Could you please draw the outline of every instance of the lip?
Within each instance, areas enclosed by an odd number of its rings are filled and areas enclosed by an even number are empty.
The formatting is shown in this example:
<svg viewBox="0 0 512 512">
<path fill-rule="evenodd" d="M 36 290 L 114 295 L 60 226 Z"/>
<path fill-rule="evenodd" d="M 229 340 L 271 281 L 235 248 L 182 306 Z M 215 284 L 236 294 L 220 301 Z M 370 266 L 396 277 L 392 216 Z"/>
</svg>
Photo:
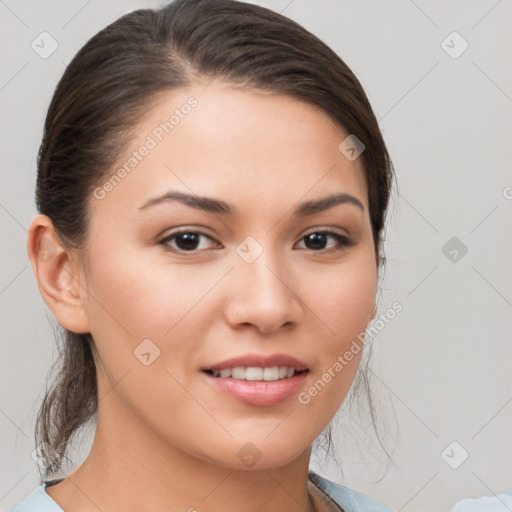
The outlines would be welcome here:
<svg viewBox="0 0 512 512">
<path fill-rule="evenodd" d="M 305 363 L 292 356 L 278 353 L 270 355 L 247 354 L 237 357 L 236 357 L 201 368 L 201 370 L 219 370 L 237 367 L 266 367 L 285 366 L 293 368 L 297 371 L 302 371 L 310 369 Z"/>
<path fill-rule="evenodd" d="M 207 382 L 220 392 L 236 399 L 247 405 L 265 407 L 276 405 L 295 395 L 303 386 L 309 372 L 305 371 L 292 377 L 275 381 L 248 381 L 239 379 L 215 377 L 204 372 L 201 372 Z"/>
</svg>

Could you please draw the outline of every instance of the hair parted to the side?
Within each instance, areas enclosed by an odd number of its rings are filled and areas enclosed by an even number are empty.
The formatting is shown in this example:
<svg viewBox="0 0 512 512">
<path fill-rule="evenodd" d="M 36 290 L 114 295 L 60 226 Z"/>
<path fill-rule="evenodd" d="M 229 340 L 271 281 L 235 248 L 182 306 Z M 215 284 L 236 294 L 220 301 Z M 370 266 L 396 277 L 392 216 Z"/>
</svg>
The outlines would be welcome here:
<svg viewBox="0 0 512 512">
<path fill-rule="evenodd" d="M 382 236 L 393 177 L 393 168 L 374 113 L 359 81 L 338 55 L 319 39 L 291 19 L 265 8 L 233 0 L 177 0 L 159 9 L 140 9 L 123 16 L 92 37 L 79 51 L 67 67 L 55 90 L 45 121 L 43 139 L 39 150 L 36 195 L 37 210 L 50 218 L 63 245 L 85 251 L 87 247 L 89 218 L 88 203 L 95 187 L 112 172 L 112 168 L 132 138 L 143 116 L 156 102 L 162 94 L 200 82 L 205 84 L 217 78 L 240 85 L 289 96 L 308 103 L 327 115 L 342 128 L 362 141 L 366 148 L 361 155 L 366 175 L 371 222 L 379 270 L 383 265 Z M 59 370 L 44 397 L 37 417 L 35 440 L 41 454 L 40 473 L 45 480 L 60 470 L 74 435 L 94 418 L 98 404 L 96 372 L 91 346 L 94 341 L 90 334 L 77 334 L 58 326 L 62 338 L 59 350 Z M 356 380 L 367 388 L 367 372 L 363 371 Z M 371 394 L 367 394 L 372 412 Z"/>
</svg>

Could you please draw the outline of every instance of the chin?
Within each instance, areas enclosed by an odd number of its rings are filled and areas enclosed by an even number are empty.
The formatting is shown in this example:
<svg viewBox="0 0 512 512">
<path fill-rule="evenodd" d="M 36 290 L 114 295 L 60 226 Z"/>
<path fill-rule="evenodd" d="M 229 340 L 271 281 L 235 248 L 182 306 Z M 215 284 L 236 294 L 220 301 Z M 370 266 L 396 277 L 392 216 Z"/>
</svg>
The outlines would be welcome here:
<svg viewBox="0 0 512 512">
<path fill-rule="evenodd" d="M 282 437 L 276 437 L 272 442 L 269 438 L 254 442 L 248 441 L 237 442 L 233 440 L 230 441 L 228 446 L 221 447 L 218 454 L 202 454 L 204 459 L 213 464 L 227 469 L 247 471 L 257 471 L 275 469 L 283 467 L 291 463 L 303 454 L 310 448 L 311 444 L 304 446 L 303 437 L 301 443 L 292 445 L 283 443 Z M 233 457 L 227 457 L 230 451 Z"/>
</svg>

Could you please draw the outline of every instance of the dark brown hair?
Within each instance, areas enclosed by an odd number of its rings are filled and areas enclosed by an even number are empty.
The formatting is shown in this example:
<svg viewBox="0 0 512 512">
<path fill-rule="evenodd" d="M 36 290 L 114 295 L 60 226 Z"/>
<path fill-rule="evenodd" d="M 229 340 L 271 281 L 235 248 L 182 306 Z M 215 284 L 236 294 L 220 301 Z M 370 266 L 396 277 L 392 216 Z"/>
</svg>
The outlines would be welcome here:
<svg viewBox="0 0 512 512">
<path fill-rule="evenodd" d="M 132 139 L 142 117 L 155 103 L 161 94 L 201 81 L 205 83 L 217 78 L 246 87 L 261 89 L 301 100 L 317 108 L 350 134 L 354 134 L 366 147 L 361 155 L 366 175 L 371 222 L 379 269 L 383 264 L 382 235 L 393 175 L 392 165 L 375 116 L 359 81 L 339 56 L 319 39 L 292 20 L 265 8 L 232 0 L 177 0 L 159 9 L 141 9 L 123 16 L 99 32 L 82 47 L 67 67 L 57 86 L 47 113 L 38 159 L 36 202 L 39 212 L 51 218 L 62 245 L 86 251 L 88 236 L 88 202 L 94 189 L 112 170 L 113 166 Z M 45 395 L 37 417 L 35 437 L 42 458 L 45 478 L 60 469 L 72 439 L 96 414 L 98 402 L 96 372 L 91 347 L 93 340 L 90 334 L 77 334 L 58 326 L 56 334 L 63 338 L 59 350 L 60 369 Z M 367 391 L 368 379 L 365 370 L 357 380 Z"/>
</svg>

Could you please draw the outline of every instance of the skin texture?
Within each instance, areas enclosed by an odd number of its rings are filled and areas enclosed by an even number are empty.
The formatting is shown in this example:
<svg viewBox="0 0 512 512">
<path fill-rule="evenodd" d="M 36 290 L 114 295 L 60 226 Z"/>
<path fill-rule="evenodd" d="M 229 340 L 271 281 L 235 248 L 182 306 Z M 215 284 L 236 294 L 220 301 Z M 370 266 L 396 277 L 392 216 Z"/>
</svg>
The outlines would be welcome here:
<svg viewBox="0 0 512 512">
<path fill-rule="evenodd" d="M 86 265 L 81 265 L 77 252 L 61 246 L 48 217 L 39 214 L 30 225 L 28 250 L 41 294 L 61 325 L 75 332 L 91 332 L 98 375 L 99 410 L 96 434 L 90 454 L 82 466 L 46 491 L 66 512 L 111 511 L 217 511 L 334 510 L 307 479 L 312 442 L 329 423 L 347 394 L 361 357 L 357 355 L 306 405 L 294 396 L 272 407 L 249 406 L 214 389 L 200 370 L 203 366 L 245 354 L 289 354 L 305 362 L 310 370 L 301 392 L 307 390 L 349 347 L 374 316 L 377 270 L 362 160 L 349 161 L 337 148 L 348 134 L 315 107 L 291 98 L 217 81 L 206 87 L 201 83 L 165 94 L 136 128 L 136 137 L 119 162 L 121 166 L 157 127 L 192 96 L 199 102 L 102 200 L 91 196 Z M 146 201 L 171 190 L 221 199 L 240 210 L 234 217 L 200 211 L 175 201 L 139 209 Z M 303 201 L 322 198 L 335 192 L 349 193 L 362 201 L 364 212 L 348 202 L 304 218 L 292 217 L 291 210 Z M 204 233 L 195 251 L 178 253 L 184 238 L 167 241 L 168 251 L 158 241 L 179 228 Z M 304 237 L 329 228 L 356 242 L 345 248 L 330 236 L 319 250 Z M 248 264 L 235 250 L 250 235 L 264 250 L 256 260 Z M 145 338 L 159 348 L 161 354 L 147 367 L 133 353 Z M 245 467 L 237 454 L 248 441 L 257 447 L 260 459 L 252 468 Z M 54 248 L 51 259 L 38 257 L 48 244 Z"/>
</svg>

